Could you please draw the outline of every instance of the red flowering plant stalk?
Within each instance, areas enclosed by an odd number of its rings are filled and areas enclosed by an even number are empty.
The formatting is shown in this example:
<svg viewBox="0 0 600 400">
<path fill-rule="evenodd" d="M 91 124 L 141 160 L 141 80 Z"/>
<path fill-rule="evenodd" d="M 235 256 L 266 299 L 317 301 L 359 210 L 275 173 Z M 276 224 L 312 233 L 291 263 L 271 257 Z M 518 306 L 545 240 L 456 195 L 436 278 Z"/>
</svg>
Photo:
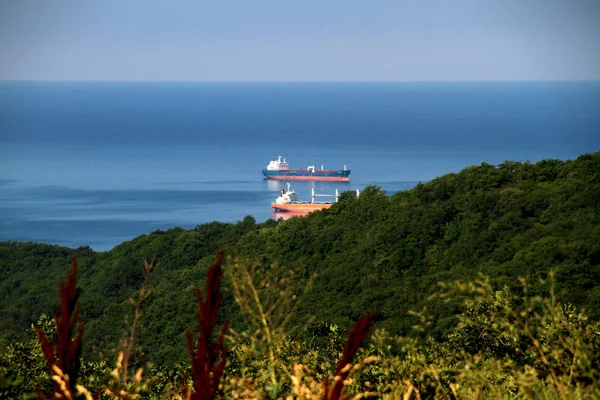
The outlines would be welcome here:
<svg viewBox="0 0 600 400">
<path fill-rule="evenodd" d="M 188 344 L 188 350 L 191 363 L 193 379 L 193 390 L 186 385 L 185 390 L 185 398 L 195 400 L 207 400 L 222 397 L 222 393 L 220 393 L 219 384 L 225 367 L 227 351 L 223 344 L 227 327 L 227 322 L 223 325 L 217 338 L 213 340 L 218 311 L 222 300 L 222 296 L 219 291 L 223 275 L 222 264 L 225 250 L 221 250 L 216 260 L 209 270 L 206 285 L 205 299 L 198 288 L 196 288 L 198 307 L 196 314 L 199 330 L 195 346 L 191 331 L 187 329 L 186 333 Z"/>
<path fill-rule="evenodd" d="M 81 292 L 76 288 L 77 270 L 78 266 L 76 256 L 72 262 L 72 269 L 67 274 L 67 279 L 59 283 L 61 301 L 60 310 L 54 310 L 54 319 L 57 337 L 52 342 L 44 333 L 40 326 L 35 327 L 42 349 L 45 358 L 49 367 L 54 389 L 54 397 L 74 397 L 76 381 L 81 367 L 82 337 L 85 323 L 77 323 L 81 309 L 77 301 Z M 41 390 L 38 386 L 38 399 L 44 398 Z"/>
<path fill-rule="evenodd" d="M 380 314 L 377 311 L 364 317 L 358 321 L 350 332 L 341 357 L 336 366 L 334 382 L 331 385 L 326 379 L 324 386 L 323 400 L 339 400 L 344 398 L 343 393 L 346 381 L 350 372 L 351 366 L 350 362 L 357 352 L 363 340 L 369 335 L 371 322 Z"/>
</svg>

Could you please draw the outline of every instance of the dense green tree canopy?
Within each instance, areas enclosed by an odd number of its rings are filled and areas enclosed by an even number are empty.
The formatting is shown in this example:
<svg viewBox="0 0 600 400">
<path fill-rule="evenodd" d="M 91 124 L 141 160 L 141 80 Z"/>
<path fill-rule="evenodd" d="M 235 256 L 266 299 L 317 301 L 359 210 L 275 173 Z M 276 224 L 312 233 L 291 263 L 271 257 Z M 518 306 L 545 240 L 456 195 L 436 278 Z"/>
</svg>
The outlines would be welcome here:
<svg viewBox="0 0 600 400">
<path fill-rule="evenodd" d="M 191 231 L 178 228 L 150 233 L 121 244 L 110 251 L 99 253 L 85 247 L 74 249 L 37 243 L 5 242 L 0 244 L 0 345 L 4 346 L 15 339 L 22 339 L 33 322 L 57 305 L 57 282 L 62 279 L 74 254 L 79 258 L 82 314 L 81 319 L 87 321 L 85 354 L 107 353 L 116 346 L 125 324 L 124 316 L 132 310 L 129 300 L 143 281 L 143 260 L 156 256 L 159 264 L 150 281 L 151 296 L 143 305 L 141 344 L 150 358 L 162 362 L 174 363 L 185 358 L 184 330 L 194 324 L 194 287 L 203 285 L 207 269 L 220 248 L 226 248 L 230 262 L 236 257 L 252 260 L 263 267 L 274 263 L 297 271 L 296 284 L 302 286 L 316 273 L 316 278 L 289 327 L 295 335 L 307 335 L 306 322 L 312 319 L 313 327 L 325 323 L 348 327 L 360 317 L 376 309 L 382 311 L 377 325 L 397 334 L 408 334 L 418 318 L 407 313 L 427 306 L 433 318 L 429 334 L 440 337 L 456 324 L 459 300 L 432 304 L 428 299 L 439 290 L 438 282 L 458 280 L 469 281 L 484 273 L 490 276 L 494 285 L 518 290 L 519 276 L 544 277 L 551 268 L 556 270 L 557 295 L 562 301 L 585 307 L 592 319 L 600 320 L 600 152 L 567 161 L 546 160 L 535 163 L 505 162 L 497 166 L 484 164 L 443 176 L 388 197 L 382 187 L 366 187 L 358 199 L 346 192 L 331 209 L 313 213 L 306 217 L 258 224 L 249 216 L 234 224 L 217 222 L 200 225 Z M 242 329 L 244 322 L 232 298 L 230 283 L 224 281 L 222 318 L 231 319 L 233 328 Z M 530 290 L 546 291 L 545 283 L 537 283 Z"/>
</svg>

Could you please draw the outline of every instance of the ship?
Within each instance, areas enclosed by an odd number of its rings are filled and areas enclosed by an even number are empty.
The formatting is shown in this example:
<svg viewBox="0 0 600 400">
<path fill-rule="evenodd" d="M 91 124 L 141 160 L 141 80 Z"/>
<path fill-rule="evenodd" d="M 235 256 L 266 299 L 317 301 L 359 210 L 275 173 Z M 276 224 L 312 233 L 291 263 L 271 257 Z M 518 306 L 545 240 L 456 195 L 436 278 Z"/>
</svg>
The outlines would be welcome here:
<svg viewBox="0 0 600 400">
<path fill-rule="evenodd" d="M 325 202 L 318 202 L 314 200 L 318 196 L 323 196 L 332 197 L 335 195 L 316 194 L 314 187 L 312 190 L 312 199 L 310 202 L 306 201 L 299 201 L 296 192 L 291 190 L 291 186 L 288 182 L 287 187 L 287 191 L 282 188 L 280 195 L 271 206 L 275 212 L 292 212 L 300 215 L 304 215 L 314 211 L 330 208 L 337 200 L 339 196 L 339 191 L 336 189 L 334 202 L 327 201 Z"/>
<path fill-rule="evenodd" d="M 290 169 L 286 160 L 279 156 L 277 160 L 272 160 L 262 172 L 265 177 L 269 179 L 280 180 L 296 180 L 319 181 L 349 182 L 350 178 L 349 177 L 351 170 L 347 169 L 345 164 L 343 170 L 325 170 L 322 165 L 320 170 L 316 169 L 314 165 L 309 166 L 305 169 Z"/>
</svg>

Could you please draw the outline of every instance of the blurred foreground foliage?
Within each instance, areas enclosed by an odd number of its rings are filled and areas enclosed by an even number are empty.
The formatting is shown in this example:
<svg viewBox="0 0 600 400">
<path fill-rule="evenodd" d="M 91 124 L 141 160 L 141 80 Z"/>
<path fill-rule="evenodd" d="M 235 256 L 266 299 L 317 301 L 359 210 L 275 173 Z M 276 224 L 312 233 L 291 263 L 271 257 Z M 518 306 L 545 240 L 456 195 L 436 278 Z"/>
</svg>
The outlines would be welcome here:
<svg viewBox="0 0 600 400">
<path fill-rule="evenodd" d="M 145 365 L 124 379 L 128 372 L 121 353 L 113 370 L 106 361 L 82 362 L 79 376 L 71 395 L 61 397 L 56 389 L 52 398 L 121 399 L 152 398 L 202 399 L 225 398 L 320 399 L 362 398 L 405 399 L 456 399 L 548 398 L 553 399 L 598 398 L 600 394 L 600 325 L 572 306 L 560 303 L 555 296 L 555 271 L 540 283 L 551 288 L 541 296 L 531 292 L 536 282 L 521 279 L 519 296 L 506 287 L 496 291 L 487 276 L 481 276 L 472 282 L 440 283 L 440 290 L 430 301 L 443 303 L 457 297 L 462 299 L 462 313 L 457 316 L 458 323 L 441 340 L 425 334 L 412 337 L 393 335 L 384 329 L 378 329 L 365 341 L 368 330 L 353 339 L 352 332 L 345 347 L 342 332 L 336 325 L 312 325 L 313 337 L 308 342 L 289 337 L 282 325 L 288 317 L 279 311 L 294 310 L 301 300 L 292 293 L 289 280 L 280 278 L 282 271 L 277 268 L 259 279 L 248 279 L 253 263 L 237 259 L 226 266 L 236 287 L 235 300 L 250 321 L 250 329 L 240 332 L 230 330 L 224 341 L 225 349 L 216 360 L 225 367 L 223 376 L 218 376 L 214 390 L 205 385 L 189 386 L 204 379 L 196 372 L 201 365 L 184 362 L 170 367 Z M 29 340 L 9 345 L 0 356 L 0 398 L 29 398 L 53 386 L 38 340 L 32 336 Z M 414 313 L 418 320 L 414 331 L 427 332 L 433 320 L 425 309 Z M 38 324 L 49 339 L 56 338 L 52 321 L 43 315 Z M 206 301 L 219 307 L 218 296 Z M 63 375 L 59 369 L 51 377 L 55 381 Z M 198 337 L 198 349 L 209 339 Z M 199 313 L 199 321 L 210 314 Z M 332 390 L 337 382 L 339 391 Z"/>
</svg>

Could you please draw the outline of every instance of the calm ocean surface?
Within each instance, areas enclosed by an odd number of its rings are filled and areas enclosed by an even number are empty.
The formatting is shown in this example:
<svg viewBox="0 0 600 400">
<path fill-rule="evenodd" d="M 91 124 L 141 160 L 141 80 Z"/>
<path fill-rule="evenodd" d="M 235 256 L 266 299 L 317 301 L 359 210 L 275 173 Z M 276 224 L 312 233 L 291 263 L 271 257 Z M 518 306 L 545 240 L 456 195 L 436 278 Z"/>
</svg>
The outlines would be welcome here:
<svg viewBox="0 0 600 400">
<path fill-rule="evenodd" d="M 309 200 L 311 186 L 321 193 L 355 189 L 375 184 L 392 193 L 473 164 L 511 160 L 567 159 L 600 150 L 600 82 L 548 83 L 434 83 L 326 84 L 176 83 L 30 83 L 0 82 L 0 240 L 22 240 L 74 246 L 88 245 L 101 252 L 141 234 L 177 226 L 188 228 L 213 220 L 234 222 L 252 214 L 259 223 L 273 217 L 269 204 L 286 183 L 264 181 L 260 170 L 271 160 L 282 154 L 294 169 L 314 165 L 336 170 L 346 164 L 352 171 L 350 183 L 299 182 L 292 185 L 302 199 Z"/>
</svg>

